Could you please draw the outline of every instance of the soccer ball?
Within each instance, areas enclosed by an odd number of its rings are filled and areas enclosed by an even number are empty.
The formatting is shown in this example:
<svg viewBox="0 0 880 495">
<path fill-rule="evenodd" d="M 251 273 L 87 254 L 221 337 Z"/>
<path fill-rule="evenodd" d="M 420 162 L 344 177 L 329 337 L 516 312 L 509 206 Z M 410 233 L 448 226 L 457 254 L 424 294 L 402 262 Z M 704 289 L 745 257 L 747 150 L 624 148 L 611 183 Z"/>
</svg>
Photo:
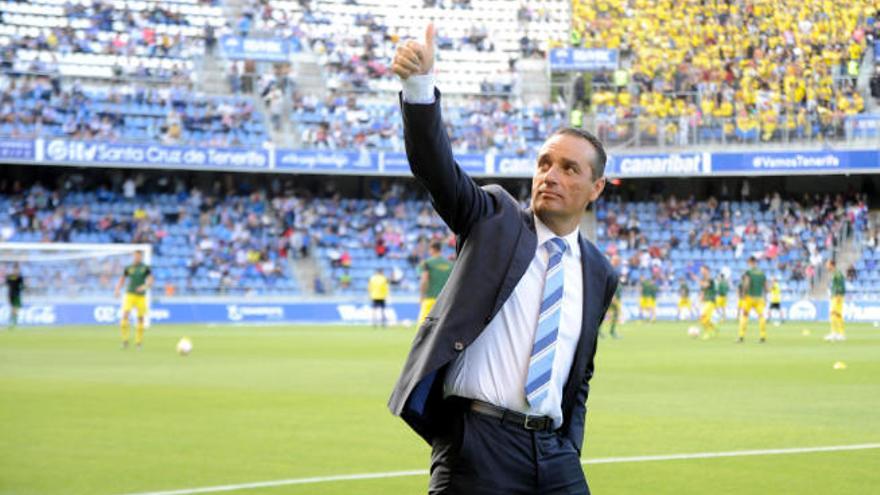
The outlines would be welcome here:
<svg viewBox="0 0 880 495">
<path fill-rule="evenodd" d="M 190 354 L 193 349 L 193 345 L 191 340 L 188 337 L 184 337 L 179 340 L 176 347 L 177 353 L 181 356 L 186 356 Z"/>
<path fill-rule="evenodd" d="M 700 333 L 700 329 L 699 328 L 695 326 L 690 326 L 692 327 L 689 327 L 687 332 L 690 337 L 695 338 L 699 337 Z"/>
</svg>

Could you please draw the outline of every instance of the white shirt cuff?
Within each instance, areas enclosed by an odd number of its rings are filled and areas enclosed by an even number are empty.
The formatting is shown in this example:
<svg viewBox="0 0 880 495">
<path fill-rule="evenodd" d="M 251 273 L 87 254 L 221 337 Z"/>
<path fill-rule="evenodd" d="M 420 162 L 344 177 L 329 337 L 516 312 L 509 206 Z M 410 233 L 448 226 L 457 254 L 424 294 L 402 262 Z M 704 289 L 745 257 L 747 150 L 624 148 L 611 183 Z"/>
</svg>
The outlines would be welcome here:
<svg viewBox="0 0 880 495">
<path fill-rule="evenodd" d="M 413 75 L 402 81 L 403 89 L 403 98 L 406 103 L 415 104 L 433 104 L 435 100 L 434 89 L 434 77 L 433 73 L 421 75 Z"/>
</svg>

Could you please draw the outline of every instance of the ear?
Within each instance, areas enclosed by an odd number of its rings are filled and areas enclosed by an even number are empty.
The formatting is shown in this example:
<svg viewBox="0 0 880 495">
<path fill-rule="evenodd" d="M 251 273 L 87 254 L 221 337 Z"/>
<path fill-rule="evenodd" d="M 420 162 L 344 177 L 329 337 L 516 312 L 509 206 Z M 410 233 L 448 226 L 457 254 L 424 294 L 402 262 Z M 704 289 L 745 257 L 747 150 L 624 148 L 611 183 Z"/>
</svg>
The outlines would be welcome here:
<svg viewBox="0 0 880 495">
<path fill-rule="evenodd" d="M 603 176 L 597 180 L 592 182 L 590 186 L 591 190 L 590 189 L 589 201 L 590 203 L 595 202 L 604 190 L 606 183 L 606 178 Z"/>
</svg>

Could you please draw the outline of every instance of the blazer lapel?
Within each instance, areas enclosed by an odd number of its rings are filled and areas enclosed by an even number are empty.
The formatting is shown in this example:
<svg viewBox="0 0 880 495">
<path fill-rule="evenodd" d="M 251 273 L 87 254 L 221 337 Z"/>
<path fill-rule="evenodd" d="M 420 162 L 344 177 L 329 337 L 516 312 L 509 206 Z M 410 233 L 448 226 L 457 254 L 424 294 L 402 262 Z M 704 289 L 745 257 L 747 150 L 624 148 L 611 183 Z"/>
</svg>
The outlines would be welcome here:
<svg viewBox="0 0 880 495">
<path fill-rule="evenodd" d="M 489 318 L 493 318 L 498 312 L 526 271 L 534 256 L 537 245 L 537 238 L 532 209 L 522 209 L 523 221 L 514 246 L 515 251 L 503 282 L 500 288 L 493 308 Z"/>
<path fill-rule="evenodd" d="M 583 303 L 582 320 L 581 341 L 578 347 L 579 352 L 584 349 L 584 336 L 588 335 L 591 329 L 596 330 L 597 326 L 594 324 L 599 320 L 604 293 L 603 289 L 604 279 L 599 269 L 601 264 L 590 258 L 591 251 L 588 244 L 583 237 L 579 235 L 579 241 L 582 255 L 583 285 Z"/>
<path fill-rule="evenodd" d="M 582 322 L 580 335 L 572 368 L 563 393 L 563 411 L 567 411 L 577 389 L 580 385 L 586 368 L 586 363 L 592 354 L 598 332 L 598 321 L 604 295 L 603 290 L 603 284 L 604 280 L 599 270 L 601 264 L 592 259 L 592 252 L 583 237 L 579 235 L 583 278 L 583 291 Z"/>
</svg>

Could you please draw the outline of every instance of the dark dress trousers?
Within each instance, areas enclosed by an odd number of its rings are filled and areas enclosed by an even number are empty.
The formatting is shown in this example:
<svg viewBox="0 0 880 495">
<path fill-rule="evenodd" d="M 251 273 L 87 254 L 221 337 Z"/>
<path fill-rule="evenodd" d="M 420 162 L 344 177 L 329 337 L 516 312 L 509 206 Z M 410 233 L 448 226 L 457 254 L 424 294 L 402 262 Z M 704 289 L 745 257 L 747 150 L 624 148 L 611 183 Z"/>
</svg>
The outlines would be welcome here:
<svg viewBox="0 0 880 495">
<path fill-rule="evenodd" d="M 532 210 L 523 208 L 500 186 L 492 185 L 481 188 L 455 163 L 440 112 L 440 93 L 435 89 L 435 103 L 428 105 L 404 103 L 401 97 L 406 152 L 414 176 L 429 191 L 434 209 L 457 236 L 458 257 L 453 271 L 430 314 L 417 331 L 411 350 L 389 401 L 389 408 L 435 448 L 432 460 L 432 489 L 435 482 L 435 468 L 443 470 L 443 453 L 453 456 L 463 447 L 474 442 L 487 425 L 485 418 L 461 408 L 457 401 L 443 398 L 443 384 L 448 365 L 477 338 L 501 308 L 525 273 L 535 254 L 537 239 Z M 583 280 L 582 326 L 571 369 L 562 394 L 563 424 L 559 430 L 532 437 L 532 455 L 549 436 L 562 447 L 575 450 L 579 457 L 584 435 L 586 407 L 599 327 L 617 286 L 617 278 L 610 264 L 592 243 L 580 237 Z M 449 493 L 494 493 L 474 488 L 470 491 L 460 489 Z M 489 450 L 487 456 L 497 455 Z"/>
</svg>

